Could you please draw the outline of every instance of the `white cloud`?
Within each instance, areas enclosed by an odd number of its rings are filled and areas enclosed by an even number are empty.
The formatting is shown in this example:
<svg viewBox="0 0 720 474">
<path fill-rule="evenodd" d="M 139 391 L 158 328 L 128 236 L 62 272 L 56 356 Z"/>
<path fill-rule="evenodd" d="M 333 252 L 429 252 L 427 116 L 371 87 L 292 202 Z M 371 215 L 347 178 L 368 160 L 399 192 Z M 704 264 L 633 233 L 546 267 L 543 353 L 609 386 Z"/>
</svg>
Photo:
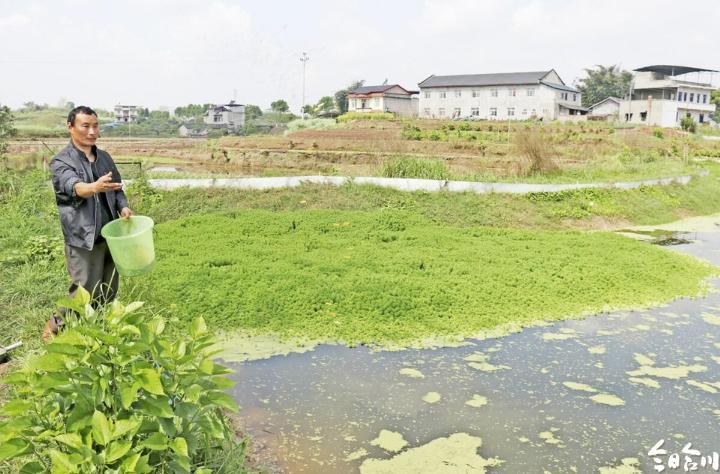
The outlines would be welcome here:
<svg viewBox="0 0 720 474">
<path fill-rule="evenodd" d="M 5 29 L 22 27 L 28 25 L 30 22 L 29 18 L 26 15 L 18 14 L 8 16 L 4 17 L 0 17 L 0 28 Z"/>
<path fill-rule="evenodd" d="M 716 0 L 687 0 L 680 6 L 669 0 L 407 0 L 398 3 L 385 0 L 307 0 L 301 3 L 251 2 L 243 0 L 127 0 L 123 2 L 98 2 L 89 10 L 81 0 L 18 0 L 5 4 L 0 19 L 0 68 L 4 73 L 0 93 L 0 102 L 16 106 L 28 100 L 53 103 L 63 96 L 75 102 L 108 107 L 119 101 L 139 103 L 148 107 L 229 100 L 237 88 L 239 101 L 267 107 L 271 101 L 284 97 L 295 111 L 300 107 L 302 84 L 301 52 L 307 51 L 307 102 L 314 102 L 359 78 L 375 84 L 385 79 L 413 88 L 428 75 L 533 70 L 555 68 L 568 83 L 596 64 L 620 64 L 627 69 L 649 64 L 673 63 L 717 68 L 715 24 L 720 15 L 720 3 Z"/>
<path fill-rule="evenodd" d="M 451 35 L 468 30 L 481 32 L 483 27 L 494 23 L 494 18 L 500 10 L 505 6 L 497 0 L 425 0 L 416 27 L 420 31 L 431 33 L 446 33 Z"/>
</svg>

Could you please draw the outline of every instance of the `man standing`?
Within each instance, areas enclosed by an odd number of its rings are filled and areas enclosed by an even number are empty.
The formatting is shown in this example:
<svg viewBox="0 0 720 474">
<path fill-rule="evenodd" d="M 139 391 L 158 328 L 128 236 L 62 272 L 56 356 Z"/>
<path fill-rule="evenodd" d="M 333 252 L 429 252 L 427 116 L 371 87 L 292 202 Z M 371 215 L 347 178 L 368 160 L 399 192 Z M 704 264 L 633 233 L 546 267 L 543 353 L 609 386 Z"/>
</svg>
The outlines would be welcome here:
<svg viewBox="0 0 720 474">
<path fill-rule="evenodd" d="M 67 124 L 70 134 L 70 143 L 51 160 L 52 179 L 65 245 L 66 266 L 72 281 L 69 290 L 71 298 L 80 285 L 92 295 L 94 305 L 106 303 L 113 300 L 118 289 L 118 276 L 107 245 L 99 231 L 105 224 L 119 217 L 127 218 L 132 215 L 122 188 L 121 177 L 109 153 L 97 148 L 95 144 L 99 136 L 98 115 L 88 106 L 75 107 L 69 114 Z M 56 333 L 63 320 L 54 315 L 48 322 L 43 333 L 43 340 Z"/>
</svg>

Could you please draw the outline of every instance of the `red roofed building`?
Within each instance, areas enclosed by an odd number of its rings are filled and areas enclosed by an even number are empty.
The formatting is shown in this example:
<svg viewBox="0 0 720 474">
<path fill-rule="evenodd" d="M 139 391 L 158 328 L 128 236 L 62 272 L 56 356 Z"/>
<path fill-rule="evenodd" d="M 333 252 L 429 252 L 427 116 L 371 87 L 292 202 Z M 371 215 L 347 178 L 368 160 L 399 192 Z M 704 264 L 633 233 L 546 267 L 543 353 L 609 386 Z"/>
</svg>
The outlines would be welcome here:
<svg viewBox="0 0 720 474">
<path fill-rule="evenodd" d="M 388 84 L 390 85 L 368 86 L 364 86 L 353 90 L 348 93 L 348 112 L 389 112 L 394 113 L 399 116 L 417 116 L 418 112 L 418 91 L 409 91 L 397 84 Z"/>
</svg>

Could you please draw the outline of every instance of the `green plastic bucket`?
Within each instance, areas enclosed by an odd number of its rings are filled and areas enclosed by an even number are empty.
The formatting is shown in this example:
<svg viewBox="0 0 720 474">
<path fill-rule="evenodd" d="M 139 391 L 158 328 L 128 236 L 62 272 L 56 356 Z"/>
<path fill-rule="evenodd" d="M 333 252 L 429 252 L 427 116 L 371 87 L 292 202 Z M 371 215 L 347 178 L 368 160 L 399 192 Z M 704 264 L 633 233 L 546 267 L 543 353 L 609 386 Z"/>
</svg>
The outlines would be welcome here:
<svg viewBox="0 0 720 474">
<path fill-rule="evenodd" d="M 132 216 L 127 219 L 117 219 L 110 222 L 101 228 L 101 235 L 105 238 L 114 261 L 116 269 L 121 276 L 137 276 L 150 272 L 155 265 L 155 256 L 153 238 L 153 229 L 154 223 L 151 218 L 144 216 Z"/>
</svg>

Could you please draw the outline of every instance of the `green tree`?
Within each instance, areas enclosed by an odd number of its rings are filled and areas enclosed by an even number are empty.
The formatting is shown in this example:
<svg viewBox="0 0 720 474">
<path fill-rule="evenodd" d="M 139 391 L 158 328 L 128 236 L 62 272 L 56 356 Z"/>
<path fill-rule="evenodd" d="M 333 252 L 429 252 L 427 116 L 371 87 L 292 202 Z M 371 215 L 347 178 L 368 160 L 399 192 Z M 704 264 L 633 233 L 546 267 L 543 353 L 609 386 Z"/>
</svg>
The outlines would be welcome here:
<svg viewBox="0 0 720 474">
<path fill-rule="evenodd" d="M 4 158 L 8 148 L 7 139 L 15 135 L 17 130 L 14 127 L 14 117 L 9 107 L 5 106 L 0 106 L 0 158 Z"/>
<path fill-rule="evenodd" d="M 313 105 L 307 104 L 303 107 L 302 113 L 303 111 L 303 114 L 314 116 L 315 114 L 315 108 Z"/>
<path fill-rule="evenodd" d="M 622 70 L 616 65 L 607 66 L 597 65 L 595 69 L 585 69 L 587 76 L 581 80 L 581 84 L 578 87 L 582 94 L 582 105 L 587 107 L 603 100 L 609 97 L 615 97 L 622 98 L 628 93 L 632 79 L 632 73 Z"/>
<path fill-rule="evenodd" d="M 714 90 L 711 94 L 711 103 L 715 104 L 716 106 L 716 110 L 714 113 L 714 121 L 720 123 L 720 90 Z"/>
<path fill-rule="evenodd" d="M 350 84 L 347 88 L 337 91 L 334 96 L 338 111 L 342 114 L 346 113 L 348 110 L 348 103 L 347 96 L 349 92 L 353 90 L 363 86 L 365 81 L 363 80 L 358 80 Z"/>
<path fill-rule="evenodd" d="M 181 106 L 176 108 L 174 112 L 176 116 L 190 118 L 194 117 L 201 116 L 209 109 L 213 107 L 213 104 L 189 104 L 186 106 Z"/>
<path fill-rule="evenodd" d="M 316 114 L 320 114 L 330 112 L 335 109 L 335 102 L 332 96 L 323 96 L 318 102 L 315 107 Z"/>
<path fill-rule="evenodd" d="M 154 110 L 149 113 L 149 118 L 155 120 L 168 120 L 170 119 L 169 112 L 166 111 Z"/>
<path fill-rule="evenodd" d="M 263 115 L 262 111 L 259 106 L 255 105 L 251 105 L 249 104 L 245 106 L 245 115 L 247 120 L 252 120 L 260 117 Z"/>
<path fill-rule="evenodd" d="M 288 111 L 289 107 L 286 101 L 282 99 L 278 99 L 280 100 L 273 101 L 271 104 L 271 109 L 276 112 L 280 112 L 283 113 Z"/>
</svg>

